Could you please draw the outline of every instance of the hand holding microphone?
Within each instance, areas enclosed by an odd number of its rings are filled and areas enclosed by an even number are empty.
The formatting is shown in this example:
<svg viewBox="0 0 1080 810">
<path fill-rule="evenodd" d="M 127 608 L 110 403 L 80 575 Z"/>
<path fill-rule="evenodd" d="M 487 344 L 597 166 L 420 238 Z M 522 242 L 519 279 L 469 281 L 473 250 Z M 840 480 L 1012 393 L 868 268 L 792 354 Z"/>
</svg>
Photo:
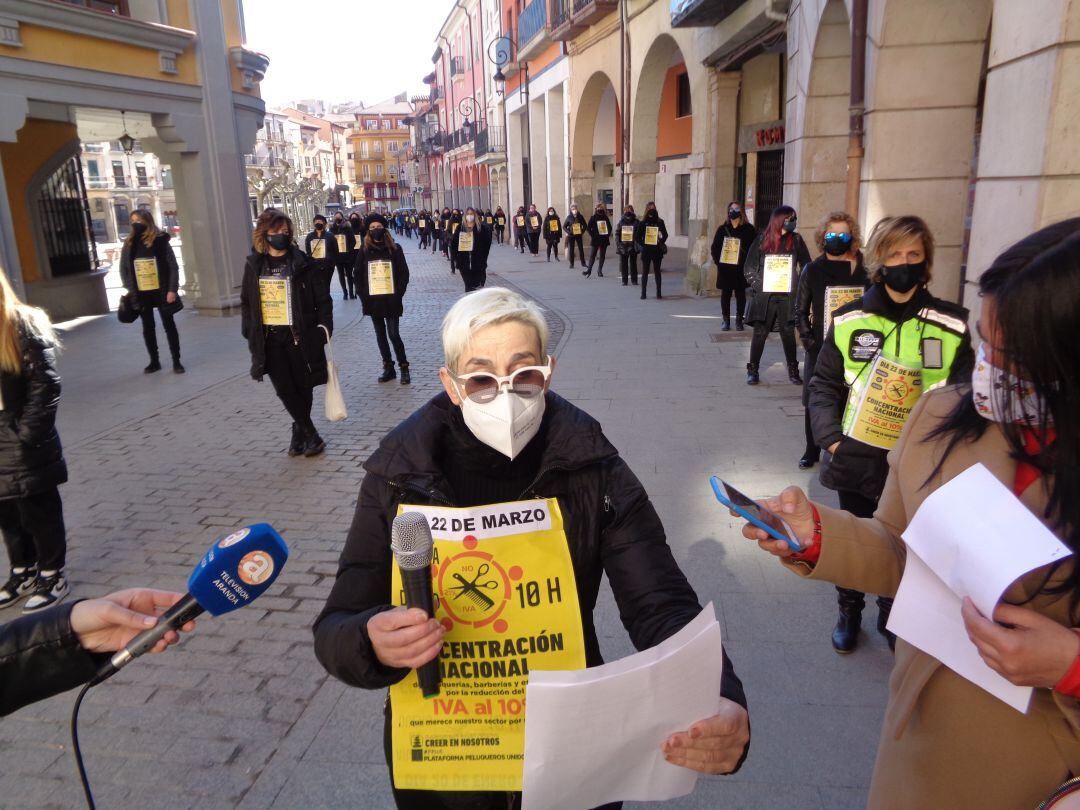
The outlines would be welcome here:
<svg viewBox="0 0 1080 810">
<path fill-rule="evenodd" d="M 83 601 L 74 605 L 70 615 L 70 625 L 82 648 L 93 653 L 114 652 L 121 649 L 141 632 L 157 625 L 160 616 L 184 597 L 180 593 L 149 589 L 138 588 L 115 592 L 100 598 Z M 167 647 L 179 641 L 179 631 L 190 632 L 195 628 L 192 620 L 174 630 L 170 630 L 151 648 L 150 653 L 163 652 Z"/>
</svg>

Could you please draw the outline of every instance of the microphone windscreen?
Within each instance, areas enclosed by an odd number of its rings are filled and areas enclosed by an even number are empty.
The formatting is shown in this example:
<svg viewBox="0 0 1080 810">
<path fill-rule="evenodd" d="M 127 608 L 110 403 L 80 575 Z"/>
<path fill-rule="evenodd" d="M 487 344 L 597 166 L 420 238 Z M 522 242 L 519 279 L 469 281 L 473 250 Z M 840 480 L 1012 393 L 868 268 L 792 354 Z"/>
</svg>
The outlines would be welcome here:
<svg viewBox="0 0 1080 810">
<path fill-rule="evenodd" d="M 288 558 L 288 549 L 283 539 L 273 527 L 265 523 L 259 523 L 238 530 L 216 541 L 195 568 L 188 580 L 188 591 L 209 614 L 217 616 L 245 606 L 264 592 L 275 580 Z"/>
<path fill-rule="evenodd" d="M 400 514 L 394 518 L 391 535 L 391 548 L 401 570 L 416 570 L 430 566 L 433 558 L 433 539 L 426 516 L 419 512 L 412 511 Z"/>
</svg>

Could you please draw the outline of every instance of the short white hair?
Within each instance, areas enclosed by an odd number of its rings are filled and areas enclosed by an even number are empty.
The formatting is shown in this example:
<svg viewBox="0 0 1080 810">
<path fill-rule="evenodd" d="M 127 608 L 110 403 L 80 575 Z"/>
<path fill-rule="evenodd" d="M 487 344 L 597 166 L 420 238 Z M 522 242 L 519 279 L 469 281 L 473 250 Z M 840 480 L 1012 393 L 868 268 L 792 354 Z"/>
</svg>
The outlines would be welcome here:
<svg viewBox="0 0 1080 810">
<path fill-rule="evenodd" d="M 442 328 L 442 340 L 446 367 L 452 373 L 457 373 L 457 367 L 462 355 L 466 352 L 474 334 L 488 326 L 510 322 L 520 323 L 534 329 L 538 338 L 540 361 L 544 362 L 549 333 L 547 324 L 541 309 L 537 304 L 506 288 L 498 287 L 488 287 L 465 295 L 454 304 L 443 319 Z"/>
</svg>

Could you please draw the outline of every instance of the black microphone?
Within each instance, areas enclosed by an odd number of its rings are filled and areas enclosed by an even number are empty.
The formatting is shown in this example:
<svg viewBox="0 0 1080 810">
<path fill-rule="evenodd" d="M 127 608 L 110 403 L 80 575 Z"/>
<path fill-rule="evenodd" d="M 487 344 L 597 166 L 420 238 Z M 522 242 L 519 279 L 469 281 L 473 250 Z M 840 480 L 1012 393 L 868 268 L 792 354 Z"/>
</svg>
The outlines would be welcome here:
<svg viewBox="0 0 1080 810">
<path fill-rule="evenodd" d="M 391 547 L 400 570 L 406 606 L 423 610 L 430 618 L 435 616 L 431 571 L 433 555 L 433 540 L 426 516 L 419 512 L 405 512 L 394 518 L 391 533 Z M 416 669 L 423 697 L 438 696 L 441 679 L 438 657 Z"/>
</svg>

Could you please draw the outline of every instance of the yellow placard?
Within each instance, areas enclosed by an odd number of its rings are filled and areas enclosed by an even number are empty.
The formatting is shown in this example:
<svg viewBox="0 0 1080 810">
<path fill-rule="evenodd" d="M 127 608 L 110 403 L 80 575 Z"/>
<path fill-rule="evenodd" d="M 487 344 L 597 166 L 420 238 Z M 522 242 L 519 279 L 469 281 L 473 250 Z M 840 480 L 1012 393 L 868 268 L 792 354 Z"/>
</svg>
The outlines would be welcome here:
<svg viewBox="0 0 1080 810">
<path fill-rule="evenodd" d="M 395 291 L 392 264 L 390 260 L 368 260 L 368 295 L 393 295 Z"/>
<path fill-rule="evenodd" d="M 500 216 L 497 221 L 499 226 L 504 226 L 505 224 L 505 218 Z"/>
<path fill-rule="evenodd" d="M 791 291 L 794 261 L 793 256 L 786 254 L 767 254 L 764 259 L 763 280 L 762 291 L 766 293 L 787 293 Z"/>
<path fill-rule="evenodd" d="M 620 234 L 620 241 L 625 242 L 632 242 L 634 237 L 634 227 L 625 225 L 621 227 Z"/>
<path fill-rule="evenodd" d="M 488 216 L 486 217 L 485 218 L 485 223 L 489 226 L 493 224 L 493 218 L 489 216 Z"/>
<path fill-rule="evenodd" d="M 659 226 L 645 226 L 644 243 L 645 245 L 656 246 L 659 240 Z"/>
<path fill-rule="evenodd" d="M 310 246 L 310 256 L 314 259 L 326 259 L 326 245 L 324 239 L 318 238 L 320 239 L 312 239 Z"/>
<path fill-rule="evenodd" d="M 530 219 L 530 223 L 531 227 L 535 228 L 539 228 L 539 217 L 535 215 L 531 215 L 529 219 Z"/>
<path fill-rule="evenodd" d="M 451 225 L 451 232 L 452 234 L 457 232 L 460 226 L 460 223 L 456 222 L 452 222 Z"/>
<path fill-rule="evenodd" d="M 599 235 L 603 236 L 607 236 L 609 232 L 608 223 L 604 220 L 598 220 L 597 223 L 597 228 Z"/>
<path fill-rule="evenodd" d="M 458 239 L 458 252 L 473 252 L 474 234 L 470 231 L 462 231 Z"/>
<path fill-rule="evenodd" d="M 855 408 L 851 409 L 845 420 L 844 434 L 868 445 L 888 450 L 895 446 L 907 419 L 922 393 L 922 368 L 904 364 L 879 354 L 869 370 L 868 377 Z"/>
<path fill-rule="evenodd" d="M 864 293 L 864 288 L 860 286 L 829 286 L 825 288 L 824 305 L 824 318 L 823 335 L 827 335 L 830 327 L 833 313 L 840 308 L 860 298 Z"/>
<path fill-rule="evenodd" d="M 525 226 L 525 221 L 524 216 L 517 216 L 515 219 L 516 224 L 519 228 Z"/>
<path fill-rule="evenodd" d="M 291 288 L 287 279 L 278 277 L 260 277 L 259 282 L 259 290 L 263 325 L 271 326 L 292 326 Z"/>
<path fill-rule="evenodd" d="M 720 260 L 722 264 L 738 265 L 739 257 L 741 241 L 738 237 L 724 237 L 721 252 Z"/>
<path fill-rule="evenodd" d="M 571 227 L 572 235 L 576 236 L 580 236 L 582 233 L 582 228 L 580 223 L 574 222 Z"/>
<path fill-rule="evenodd" d="M 418 226 L 422 229 L 426 228 L 426 220 L 421 218 L 418 222 Z"/>
<path fill-rule="evenodd" d="M 347 252 L 346 234 L 336 234 L 336 238 L 337 248 L 339 253 L 343 253 Z"/>
<path fill-rule="evenodd" d="M 134 268 L 137 290 L 142 292 L 155 291 L 160 289 L 160 281 L 155 257 L 133 259 Z"/>
<path fill-rule="evenodd" d="M 552 233 L 559 233 L 561 228 L 560 223 L 556 220 L 549 220 L 549 231 Z"/>
<path fill-rule="evenodd" d="M 398 788 L 453 791 L 519 791 L 522 787 L 524 743 L 524 700 L 529 670 L 577 670 L 585 667 L 584 639 L 575 578 L 558 501 L 550 499 L 489 505 L 465 509 L 402 505 L 398 511 L 420 511 L 427 516 L 435 542 L 432 575 L 437 617 L 447 629 L 439 659 L 442 679 L 438 697 L 423 699 L 415 672 L 391 688 L 393 782 Z M 400 573 L 395 563 L 392 581 L 392 602 L 399 605 L 404 602 Z"/>
</svg>

